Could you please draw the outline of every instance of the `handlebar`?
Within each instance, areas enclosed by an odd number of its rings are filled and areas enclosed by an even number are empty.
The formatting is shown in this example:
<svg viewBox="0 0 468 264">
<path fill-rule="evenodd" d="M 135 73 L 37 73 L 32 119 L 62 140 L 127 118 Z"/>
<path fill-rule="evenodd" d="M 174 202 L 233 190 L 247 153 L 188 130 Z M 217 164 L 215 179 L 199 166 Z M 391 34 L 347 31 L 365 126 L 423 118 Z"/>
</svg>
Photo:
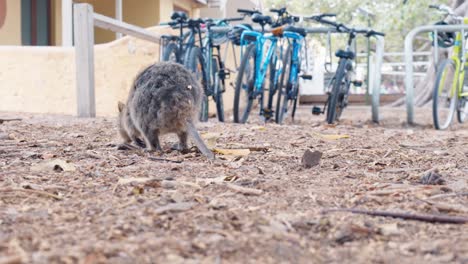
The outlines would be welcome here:
<svg viewBox="0 0 468 264">
<path fill-rule="evenodd" d="M 234 21 L 240 21 L 244 20 L 244 17 L 233 17 L 235 18 L 229 18 L 223 19 L 221 20 L 227 22 Z"/>
<path fill-rule="evenodd" d="M 320 23 L 332 26 L 336 28 L 338 32 L 350 33 L 357 34 L 363 34 L 367 37 L 376 36 L 385 36 L 385 33 L 380 32 L 372 30 L 373 29 L 363 29 L 351 28 L 341 23 L 337 23 L 323 18 L 324 16 L 335 16 L 335 14 L 321 14 L 323 15 L 313 16 L 308 19 L 312 19 Z"/>
<path fill-rule="evenodd" d="M 286 8 L 276 9 L 272 8 L 271 10 L 270 8 L 270 12 L 272 12 L 276 13 L 281 16 L 282 15 L 286 13 L 287 13 L 287 12 Z"/>
<path fill-rule="evenodd" d="M 237 9 L 238 14 L 239 13 L 243 13 L 243 14 L 251 16 L 255 14 L 260 14 L 262 13 L 257 10 L 253 10 L 241 9 Z"/>
</svg>

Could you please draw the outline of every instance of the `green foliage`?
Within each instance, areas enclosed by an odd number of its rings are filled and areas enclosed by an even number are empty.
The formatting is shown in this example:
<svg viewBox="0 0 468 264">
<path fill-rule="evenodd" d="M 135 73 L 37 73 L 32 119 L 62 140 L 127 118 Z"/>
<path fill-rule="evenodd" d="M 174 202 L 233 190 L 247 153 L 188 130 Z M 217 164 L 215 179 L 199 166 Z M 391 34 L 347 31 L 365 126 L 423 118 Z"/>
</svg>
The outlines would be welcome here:
<svg viewBox="0 0 468 264">
<path fill-rule="evenodd" d="M 371 20 L 372 28 L 379 31 L 386 33 L 386 51 L 403 51 L 404 36 L 414 27 L 427 24 L 431 24 L 441 19 L 441 15 L 427 7 L 431 4 L 449 4 L 450 0 L 410 0 L 404 5 L 402 0 L 348 0 L 344 1 L 336 0 L 319 0 L 315 1 L 297 0 L 265 0 L 265 7 L 287 7 L 292 14 L 311 15 L 321 13 L 335 13 L 338 15 L 336 20 L 345 24 L 360 27 L 367 27 L 368 23 L 366 16 L 356 11 L 360 7 L 376 15 Z M 361 38 L 358 43 L 358 47 L 363 47 L 364 40 Z M 309 27 L 318 25 L 310 23 Z M 418 44 L 422 45 L 423 41 Z"/>
</svg>

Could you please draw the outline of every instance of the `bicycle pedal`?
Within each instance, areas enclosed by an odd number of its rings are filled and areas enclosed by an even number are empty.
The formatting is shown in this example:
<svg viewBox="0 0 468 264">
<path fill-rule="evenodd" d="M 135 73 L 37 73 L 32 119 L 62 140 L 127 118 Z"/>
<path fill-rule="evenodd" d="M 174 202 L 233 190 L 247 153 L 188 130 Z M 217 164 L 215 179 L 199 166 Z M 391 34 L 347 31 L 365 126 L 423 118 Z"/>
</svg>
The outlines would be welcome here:
<svg viewBox="0 0 468 264">
<path fill-rule="evenodd" d="M 312 110 L 312 114 L 314 115 L 318 115 L 322 114 L 322 112 L 321 108 L 317 106 L 313 106 Z"/>
<path fill-rule="evenodd" d="M 352 82 L 355 87 L 362 87 L 363 83 L 363 82 L 359 80 L 356 80 Z"/>
<path fill-rule="evenodd" d="M 312 80 L 313 76 L 312 78 L 312 75 L 310 75 L 302 74 L 304 75 L 300 75 L 299 77 L 305 80 Z"/>
</svg>

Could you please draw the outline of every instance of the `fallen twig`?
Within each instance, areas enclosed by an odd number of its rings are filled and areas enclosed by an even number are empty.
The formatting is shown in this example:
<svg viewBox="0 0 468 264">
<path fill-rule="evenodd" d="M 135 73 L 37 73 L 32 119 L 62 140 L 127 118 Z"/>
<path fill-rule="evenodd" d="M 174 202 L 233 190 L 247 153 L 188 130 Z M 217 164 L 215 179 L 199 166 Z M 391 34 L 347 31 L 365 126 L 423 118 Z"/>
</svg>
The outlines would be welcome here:
<svg viewBox="0 0 468 264">
<path fill-rule="evenodd" d="M 422 169 L 420 168 L 386 168 L 388 169 L 384 169 L 379 172 L 384 173 L 397 173 L 401 172 L 418 171 Z"/>
<path fill-rule="evenodd" d="M 260 195 L 264 192 L 262 190 L 258 189 L 248 188 L 239 186 L 239 185 L 228 183 L 224 184 L 230 189 L 240 193 L 251 195 Z"/>
<path fill-rule="evenodd" d="M 458 193 L 444 194 L 440 194 L 429 197 L 428 199 L 437 199 L 450 197 L 463 196 L 468 196 L 468 192 L 461 192 L 463 193 Z"/>
<path fill-rule="evenodd" d="M 59 196 L 43 191 L 30 189 L 5 189 L 1 190 L 0 188 L 0 192 L 21 192 L 32 193 L 41 195 L 46 196 L 53 198 L 57 200 L 62 200 L 63 198 Z"/>
<path fill-rule="evenodd" d="M 20 121 L 23 119 L 18 118 L 6 119 L 0 118 L 0 124 L 3 124 L 5 122 L 16 121 Z"/>
<path fill-rule="evenodd" d="M 375 211 L 363 209 L 341 208 L 337 208 L 335 209 L 328 209 L 323 211 L 323 213 L 336 212 L 348 212 L 356 214 L 361 214 L 374 216 L 378 216 L 398 218 L 410 220 L 414 220 L 426 222 L 437 223 L 463 224 L 468 223 L 468 217 L 459 216 L 439 215 L 422 214 L 406 213 L 395 212 L 383 211 Z"/>
<path fill-rule="evenodd" d="M 183 162 L 184 161 L 178 160 L 172 160 L 163 158 L 149 157 L 148 158 L 149 160 L 156 161 L 162 161 L 166 162 L 175 163 L 179 164 Z"/>
<path fill-rule="evenodd" d="M 169 212 L 178 212 L 185 211 L 189 210 L 197 204 L 193 202 L 182 202 L 180 203 L 173 203 L 157 208 L 155 211 L 156 214 L 163 214 Z"/>
</svg>

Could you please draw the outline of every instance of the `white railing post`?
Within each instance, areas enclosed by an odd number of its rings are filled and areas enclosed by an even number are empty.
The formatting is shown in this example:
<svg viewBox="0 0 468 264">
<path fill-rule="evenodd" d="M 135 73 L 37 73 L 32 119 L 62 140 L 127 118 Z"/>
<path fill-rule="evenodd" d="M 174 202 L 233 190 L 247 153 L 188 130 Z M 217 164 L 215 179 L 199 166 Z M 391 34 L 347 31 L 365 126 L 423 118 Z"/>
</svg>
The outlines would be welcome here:
<svg viewBox="0 0 468 264">
<path fill-rule="evenodd" d="M 78 117 L 96 117 L 95 101 L 94 78 L 94 24 L 93 9 L 91 5 L 83 3 L 74 5 L 74 28 L 75 50 L 76 72 L 77 99 Z"/>
<path fill-rule="evenodd" d="M 73 24 L 72 26 L 73 18 L 73 1 L 71 0 L 63 0 L 61 1 L 62 7 L 62 46 L 69 47 L 73 46 Z"/>
<path fill-rule="evenodd" d="M 124 0 L 115 0 L 115 19 L 122 22 L 123 20 L 123 16 L 122 1 Z M 122 37 L 123 35 L 122 33 L 118 32 L 116 32 L 116 38 L 118 39 Z"/>
<path fill-rule="evenodd" d="M 381 81 L 382 71 L 382 67 L 384 52 L 384 37 L 376 36 L 377 40 L 374 69 L 375 70 L 373 76 L 374 76 L 373 81 L 370 85 L 372 85 L 372 121 L 378 123 L 379 121 L 379 115 L 380 99 Z"/>
</svg>

